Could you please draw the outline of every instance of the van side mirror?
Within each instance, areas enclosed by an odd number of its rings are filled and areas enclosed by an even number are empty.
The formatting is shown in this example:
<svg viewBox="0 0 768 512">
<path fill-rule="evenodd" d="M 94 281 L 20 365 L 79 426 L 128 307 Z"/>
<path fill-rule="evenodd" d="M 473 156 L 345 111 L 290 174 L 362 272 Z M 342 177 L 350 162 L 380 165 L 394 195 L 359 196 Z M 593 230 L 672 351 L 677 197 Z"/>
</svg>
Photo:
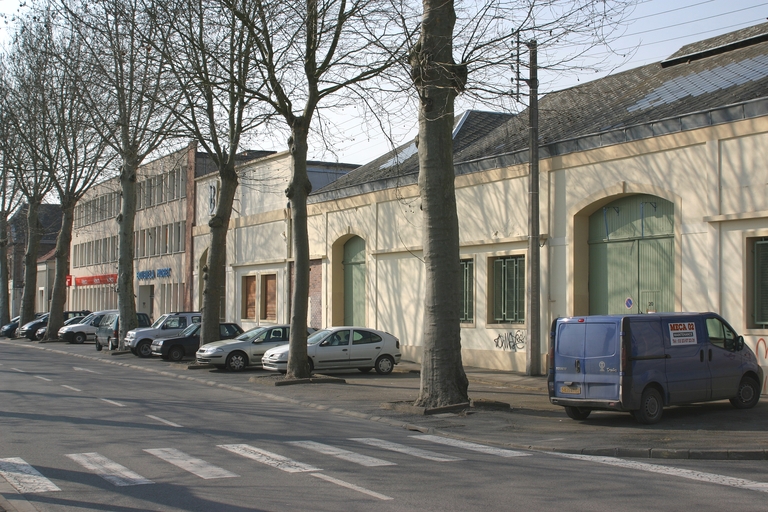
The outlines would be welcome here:
<svg viewBox="0 0 768 512">
<path fill-rule="evenodd" d="M 742 351 L 744 347 L 744 340 L 743 336 L 739 336 L 736 341 L 736 345 L 735 350 L 738 351 Z"/>
</svg>

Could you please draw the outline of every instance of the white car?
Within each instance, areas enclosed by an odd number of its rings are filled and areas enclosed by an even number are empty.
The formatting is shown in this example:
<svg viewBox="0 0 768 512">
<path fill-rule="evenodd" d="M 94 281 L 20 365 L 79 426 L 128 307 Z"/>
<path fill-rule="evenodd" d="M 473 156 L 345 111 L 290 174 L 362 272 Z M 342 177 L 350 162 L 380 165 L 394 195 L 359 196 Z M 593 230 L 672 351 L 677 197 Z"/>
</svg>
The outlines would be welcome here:
<svg viewBox="0 0 768 512">
<path fill-rule="evenodd" d="M 263 327 L 257 327 L 243 333 L 233 339 L 217 341 L 206 344 L 199 349 L 196 354 L 196 363 L 201 364 L 211 364 L 220 369 L 227 369 L 233 371 L 240 371 L 251 365 L 257 367 L 261 366 L 262 357 L 265 352 L 277 346 L 288 344 L 290 325 L 274 325 Z M 308 331 L 308 335 L 315 331 L 311 327 Z"/>
<path fill-rule="evenodd" d="M 344 326 L 317 331 L 308 338 L 307 352 L 309 360 L 310 370 L 358 368 L 362 372 L 367 372 L 374 368 L 379 375 L 386 375 L 391 373 L 395 365 L 400 362 L 401 357 L 399 340 L 389 333 L 364 327 Z M 261 359 L 263 369 L 283 372 L 287 371 L 288 344 L 268 350 Z"/>
</svg>

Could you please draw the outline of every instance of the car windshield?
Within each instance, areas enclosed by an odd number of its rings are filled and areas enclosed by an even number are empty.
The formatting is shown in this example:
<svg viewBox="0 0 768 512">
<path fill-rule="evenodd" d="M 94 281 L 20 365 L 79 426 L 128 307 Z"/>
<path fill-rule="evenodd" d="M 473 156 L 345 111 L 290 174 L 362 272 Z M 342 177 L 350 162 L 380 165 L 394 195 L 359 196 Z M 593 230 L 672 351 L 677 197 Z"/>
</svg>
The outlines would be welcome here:
<svg viewBox="0 0 768 512">
<path fill-rule="evenodd" d="M 162 325 L 165 320 L 169 315 L 168 314 L 164 314 L 166 315 L 163 315 L 150 326 L 153 328 L 158 328 Z"/>
<path fill-rule="evenodd" d="M 250 341 L 256 338 L 260 334 L 267 330 L 267 327 L 256 327 L 241 334 L 234 339 L 241 341 Z"/>
<path fill-rule="evenodd" d="M 77 323 L 82 324 L 87 324 L 94 320 L 94 319 L 96 315 L 92 313 L 88 315 L 79 322 Z"/>
<path fill-rule="evenodd" d="M 330 335 L 332 331 L 324 329 L 317 331 L 308 337 L 307 342 L 308 345 L 313 345 L 317 344 L 321 342 Z"/>
<path fill-rule="evenodd" d="M 77 316 L 69 319 L 64 322 L 64 325 L 81 324 L 84 319 L 85 318 L 81 316 Z"/>
<path fill-rule="evenodd" d="M 200 328 L 201 324 L 197 323 L 194 323 L 189 326 L 182 331 L 179 335 L 180 337 L 196 335 Z"/>
</svg>

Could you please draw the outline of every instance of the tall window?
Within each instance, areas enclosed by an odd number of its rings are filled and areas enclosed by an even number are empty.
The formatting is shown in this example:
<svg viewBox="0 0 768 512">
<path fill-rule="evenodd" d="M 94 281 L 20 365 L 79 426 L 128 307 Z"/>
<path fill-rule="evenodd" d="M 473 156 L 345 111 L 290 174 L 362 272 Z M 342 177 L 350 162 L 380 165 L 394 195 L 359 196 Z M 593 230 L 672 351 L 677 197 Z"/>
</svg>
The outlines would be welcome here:
<svg viewBox="0 0 768 512">
<path fill-rule="evenodd" d="M 753 276 L 754 284 L 754 323 L 763 326 L 768 324 L 768 238 L 762 238 L 754 241 L 754 272 Z"/>
<path fill-rule="evenodd" d="M 465 323 L 470 323 L 474 322 L 474 303 L 473 299 L 474 293 L 474 262 L 471 258 L 466 260 L 461 260 L 460 263 L 463 281 L 462 308 L 460 315 L 460 322 Z"/>
<path fill-rule="evenodd" d="M 261 320 L 276 321 L 276 310 L 277 306 L 276 297 L 276 274 L 261 275 Z"/>
<path fill-rule="evenodd" d="M 243 279 L 243 301 L 242 318 L 255 319 L 256 317 L 256 276 L 245 276 Z"/>
<path fill-rule="evenodd" d="M 492 322 L 497 323 L 521 323 L 525 321 L 524 315 L 525 307 L 525 260 L 523 256 L 512 256 L 492 259 L 492 309 L 493 315 Z"/>
</svg>

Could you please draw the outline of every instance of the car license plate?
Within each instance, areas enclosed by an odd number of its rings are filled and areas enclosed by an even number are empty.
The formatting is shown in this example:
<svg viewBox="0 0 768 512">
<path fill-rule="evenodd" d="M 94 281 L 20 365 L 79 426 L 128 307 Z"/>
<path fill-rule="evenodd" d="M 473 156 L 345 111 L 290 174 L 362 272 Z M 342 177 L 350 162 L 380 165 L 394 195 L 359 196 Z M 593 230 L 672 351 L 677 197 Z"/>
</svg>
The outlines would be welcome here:
<svg viewBox="0 0 768 512">
<path fill-rule="evenodd" d="M 565 386 L 561 386 L 560 391 L 563 394 L 580 394 L 581 390 L 580 386 L 573 387 Z"/>
</svg>

